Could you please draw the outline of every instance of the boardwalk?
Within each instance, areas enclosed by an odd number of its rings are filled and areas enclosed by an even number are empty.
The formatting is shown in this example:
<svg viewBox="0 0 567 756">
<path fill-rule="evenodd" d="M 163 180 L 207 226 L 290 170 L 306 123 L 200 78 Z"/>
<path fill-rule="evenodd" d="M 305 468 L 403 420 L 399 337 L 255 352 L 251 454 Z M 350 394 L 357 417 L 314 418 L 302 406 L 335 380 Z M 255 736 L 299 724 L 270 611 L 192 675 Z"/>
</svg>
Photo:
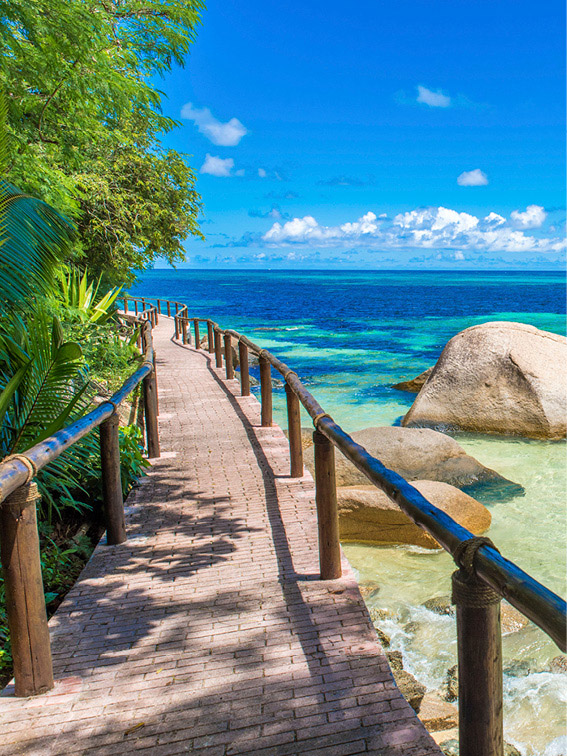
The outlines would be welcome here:
<svg viewBox="0 0 567 756">
<path fill-rule="evenodd" d="M 127 501 L 128 542 L 116 547 L 99 544 L 81 577 L 50 623 L 57 685 L 51 693 L 34 699 L 14 699 L 8 689 L 0 700 L 1 756 L 110 756 L 135 753 L 151 756 L 188 753 L 212 756 L 252 754 L 256 756 L 378 754 L 436 755 L 441 753 L 396 688 L 348 563 L 344 560 L 344 578 L 330 582 L 319 582 L 316 524 L 311 476 L 290 480 L 286 440 L 279 427 L 259 428 L 260 409 L 255 397 L 240 398 L 238 381 L 226 381 L 207 354 L 170 342 L 171 322 L 164 317 L 155 332 L 160 388 L 160 423 L 162 454 L 145 481 Z"/>
</svg>

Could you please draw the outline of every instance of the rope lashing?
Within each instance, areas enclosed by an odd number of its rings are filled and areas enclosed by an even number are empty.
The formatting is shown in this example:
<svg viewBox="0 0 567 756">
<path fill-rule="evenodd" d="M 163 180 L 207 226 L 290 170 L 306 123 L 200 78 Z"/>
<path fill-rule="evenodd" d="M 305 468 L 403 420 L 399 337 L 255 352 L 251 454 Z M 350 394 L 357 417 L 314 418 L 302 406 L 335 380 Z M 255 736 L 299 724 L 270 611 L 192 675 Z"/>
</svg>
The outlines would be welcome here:
<svg viewBox="0 0 567 756">
<path fill-rule="evenodd" d="M 479 548 L 486 545 L 498 551 L 498 550 L 490 539 L 485 537 L 473 537 L 458 544 L 453 555 L 454 560 L 459 569 L 452 574 L 452 603 L 469 608 L 484 608 L 497 603 L 501 600 L 501 596 L 476 575 L 474 568 L 474 558 Z"/>
<path fill-rule="evenodd" d="M 5 462 L 13 460 L 18 460 L 24 464 L 28 470 L 28 476 L 24 484 L 28 484 L 37 473 L 37 468 L 34 462 L 24 454 L 14 454 L 5 457 L 0 461 Z"/>
<path fill-rule="evenodd" d="M 283 377 L 285 382 L 286 381 L 287 381 L 288 376 L 293 375 L 295 375 L 297 378 L 298 376 L 295 370 L 289 369 L 285 374 Z"/>
<path fill-rule="evenodd" d="M 11 493 L 6 500 L 7 503 L 17 511 L 13 511 L 13 515 L 18 519 L 19 515 L 18 509 L 21 512 L 24 508 L 36 502 L 41 498 L 37 484 L 32 481 L 27 484 L 21 486 Z"/>
<path fill-rule="evenodd" d="M 263 349 L 261 349 L 258 354 L 258 359 L 269 359 L 265 356 L 267 355 L 267 350 Z"/>
<path fill-rule="evenodd" d="M 322 412 L 324 413 L 320 413 L 313 418 L 313 424 L 317 429 L 318 423 L 322 418 L 326 417 L 332 420 L 332 418 L 328 413 Z"/>
<path fill-rule="evenodd" d="M 106 399 L 102 404 L 110 404 L 113 408 L 113 415 L 117 413 L 119 405 L 110 399 Z"/>
</svg>

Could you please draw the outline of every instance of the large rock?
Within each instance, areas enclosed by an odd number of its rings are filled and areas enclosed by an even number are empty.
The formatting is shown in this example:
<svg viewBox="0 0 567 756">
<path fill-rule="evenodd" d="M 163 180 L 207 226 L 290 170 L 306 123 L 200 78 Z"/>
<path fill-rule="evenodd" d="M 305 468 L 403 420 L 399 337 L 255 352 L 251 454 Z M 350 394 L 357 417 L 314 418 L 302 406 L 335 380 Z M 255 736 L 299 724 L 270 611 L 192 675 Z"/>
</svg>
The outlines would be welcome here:
<svg viewBox="0 0 567 756">
<path fill-rule="evenodd" d="M 439 544 L 428 534 L 418 526 L 392 501 L 384 493 L 373 486 L 339 487 L 337 494 L 341 540 L 385 544 L 412 544 L 428 548 L 439 548 Z M 413 482 L 414 486 L 432 503 L 476 535 L 483 533 L 489 528 L 491 521 L 490 512 L 479 502 L 453 486 L 435 481 L 423 480 Z"/>
<path fill-rule="evenodd" d="M 436 692 L 427 692 L 422 700 L 419 712 L 419 718 L 429 732 L 436 732 L 449 730 L 458 727 L 458 708 L 453 704 L 446 701 Z"/>
<path fill-rule="evenodd" d="M 567 363 L 567 341 L 564 337 L 520 323 L 492 322 L 463 330 L 448 342 L 432 372 L 402 422 L 404 426 L 440 427 L 480 432 L 518 435 L 541 439 L 560 439 L 565 437 L 567 426 L 567 388 L 564 375 L 564 367 Z"/>
<path fill-rule="evenodd" d="M 352 438 L 388 468 L 395 471 L 407 480 L 430 480 L 444 482 L 457 487 L 471 486 L 480 483 L 489 483 L 506 484 L 522 491 L 521 487 L 508 481 L 493 470 L 485 467 L 470 455 L 451 437 L 430 429 L 388 427 L 371 427 L 352 433 Z M 335 460 L 337 486 L 353 486 L 369 484 L 366 476 L 356 468 L 336 449 Z M 304 454 L 304 463 L 313 475 L 314 470 L 313 455 L 313 448 L 306 448 Z"/>
<path fill-rule="evenodd" d="M 434 366 L 432 366 L 412 379 L 395 384 L 394 383 L 391 388 L 412 393 L 419 393 L 424 384 L 431 374 Z"/>
<path fill-rule="evenodd" d="M 420 706 L 426 691 L 426 687 L 407 671 L 393 667 L 392 673 L 397 686 L 403 696 L 416 713 L 420 711 Z"/>
</svg>

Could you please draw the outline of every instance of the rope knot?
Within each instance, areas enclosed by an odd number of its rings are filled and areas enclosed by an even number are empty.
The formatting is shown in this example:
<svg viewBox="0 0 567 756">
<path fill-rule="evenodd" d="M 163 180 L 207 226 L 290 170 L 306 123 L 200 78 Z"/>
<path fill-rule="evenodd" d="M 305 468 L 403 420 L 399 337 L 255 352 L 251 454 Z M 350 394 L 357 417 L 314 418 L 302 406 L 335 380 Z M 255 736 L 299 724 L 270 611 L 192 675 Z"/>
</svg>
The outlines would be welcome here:
<svg viewBox="0 0 567 756">
<path fill-rule="evenodd" d="M 313 424 L 316 428 L 318 427 L 318 423 L 322 418 L 326 417 L 332 420 L 332 418 L 328 413 L 322 412 L 324 413 L 320 413 L 313 418 Z"/>
<path fill-rule="evenodd" d="M 475 574 L 474 559 L 478 549 L 485 545 L 498 550 L 489 538 L 476 536 L 459 543 L 453 554 L 453 558 L 459 569 L 452 574 L 452 603 L 469 608 L 484 608 L 500 601 L 501 596 Z"/>
</svg>

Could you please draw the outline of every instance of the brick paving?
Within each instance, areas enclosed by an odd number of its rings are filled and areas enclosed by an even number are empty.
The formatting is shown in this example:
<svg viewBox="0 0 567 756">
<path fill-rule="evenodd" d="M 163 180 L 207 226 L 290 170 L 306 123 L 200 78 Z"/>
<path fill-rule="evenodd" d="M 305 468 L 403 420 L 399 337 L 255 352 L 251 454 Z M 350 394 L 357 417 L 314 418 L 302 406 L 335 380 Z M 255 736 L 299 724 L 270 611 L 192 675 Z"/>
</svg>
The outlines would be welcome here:
<svg viewBox="0 0 567 756">
<path fill-rule="evenodd" d="M 79 580 L 50 622 L 56 680 L 55 690 L 34 699 L 15 699 L 9 685 L 0 699 L 1 756 L 113 756 L 117 754 L 242 756 L 341 756 L 361 754 L 432 756 L 441 753 L 397 689 L 348 562 L 343 558 L 343 579 L 318 581 L 317 532 L 312 478 L 290 479 L 287 442 L 280 427 L 260 428 L 260 406 L 254 397 L 240 398 L 238 380 L 226 381 L 206 353 L 170 341 L 171 321 L 163 317 L 154 335 L 159 364 L 161 457 L 127 502 L 128 542 L 116 547 L 100 542 Z"/>
</svg>

